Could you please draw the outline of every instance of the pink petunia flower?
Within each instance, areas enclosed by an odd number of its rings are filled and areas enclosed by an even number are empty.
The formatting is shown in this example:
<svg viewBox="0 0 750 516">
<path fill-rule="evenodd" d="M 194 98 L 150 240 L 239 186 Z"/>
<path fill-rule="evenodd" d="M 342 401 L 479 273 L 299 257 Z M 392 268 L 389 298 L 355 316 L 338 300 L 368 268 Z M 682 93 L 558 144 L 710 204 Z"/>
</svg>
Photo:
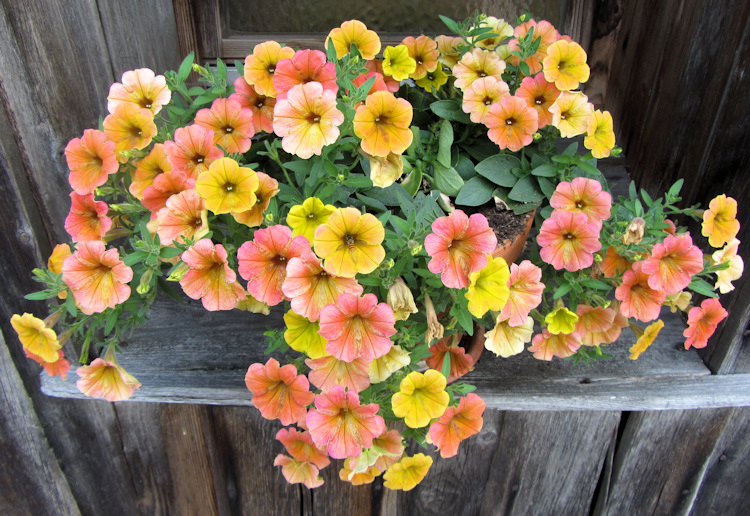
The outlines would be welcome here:
<svg viewBox="0 0 750 516">
<path fill-rule="evenodd" d="M 691 346 L 697 348 L 703 348 L 707 346 L 708 340 L 714 333 L 719 323 L 728 316 L 728 312 L 722 307 L 718 299 L 712 298 L 703 300 L 700 307 L 693 307 L 688 314 L 688 327 L 684 330 L 683 335 L 688 338 L 685 342 L 685 349 L 689 349 Z"/>
<path fill-rule="evenodd" d="M 460 442 L 481 431 L 483 424 L 483 414 L 487 405 L 476 393 L 470 393 L 460 399 L 457 407 L 448 407 L 441 417 L 429 427 L 429 438 L 440 451 L 441 457 L 445 458 L 454 457 L 457 453 Z"/>
<path fill-rule="evenodd" d="M 538 74 L 533 77 L 525 77 L 515 94 L 516 96 L 525 100 L 528 105 L 536 110 L 538 115 L 538 126 L 541 128 L 551 124 L 553 116 L 549 109 L 554 103 L 560 93 L 554 84 L 546 81 L 543 74 Z"/>
<path fill-rule="evenodd" d="M 386 303 L 379 303 L 375 294 L 366 294 L 362 297 L 344 292 L 339 297 L 336 303 L 325 306 L 320 313 L 320 335 L 327 339 L 326 351 L 340 360 L 350 362 L 360 357 L 369 362 L 387 354 L 392 345 L 390 337 L 396 333 L 394 313 L 391 307 Z"/>
<path fill-rule="evenodd" d="M 157 214 L 158 226 L 157 232 L 162 245 L 169 245 L 174 241 L 184 242 L 188 239 L 201 239 L 209 230 L 207 220 L 207 210 L 202 199 L 195 190 L 190 189 L 171 196 L 167 201 L 165 207 L 159 210 Z"/>
<path fill-rule="evenodd" d="M 294 428 L 281 428 L 276 435 L 276 440 L 280 441 L 284 446 L 286 450 L 295 460 L 309 462 L 321 469 L 327 467 L 330 463 L 326 450 L 322 447 L 317 446 L 313 443 L 311 434 L 307 431 L 300 431 Z"/>
<path fill-rule="evenodd" d="M 291 363 L 279 368 L 279 362 L 273 358 L 269 358 L 266 364 L 255 363 L 250 366 L 245 377 L 246 386 L 253 393 L 252 404 L 260 410 L 263 417 L 270 420 L 278 418 L 284 426 L 296 423 L 304 423 L 307 412 L 307 406 L 313 402 L 315 395 L 309 391 L 309 383 L 305 375 L 297 375 L 297 370 Z"/>
<path fill-rule="evenodd" d="M 183 290 L 191 299 L 201 299 L 203 305 L 206 310 L 212 311 L 233 309 L 240 301 L 245 299 L 246 295 L 244 289 L 236 282 L 236 274 L 229 266 L 227 260 L 227 252 L 221 244 L 214 245 L 210 239 L 203 238 L 197 242 L 182 254 L 182 260 L 189 266 L 189 270 L 180 281 Z"/>
<path fill-rule="evenodd" d="M 537 237 L 537 242 L 541 246 L 540 253 L 542 260 L 552 265 L 556 270 L 565 269 L 569 271 L 576 271 L 592 266 L 594 258 L 593 254 L 601 249 L 599 238 L 600 227 L 590 223 L 587 214 L 554 209 L 549 218 L 544 221 Z"/>
<path fill-rule="evenodd" d="M 323 89 L 332 91 L 335 95 L 338 91 L 335 64 L 327 61 L 325 54 L 318 50 L 305 49 L 296 51 L 294 55 L 290 58 L 281 59 L 276 65 L 272 81 L 277 92 L 276 101 L 285 99 L 289 90 L 294 86 L 315 81 L 322 85 Z"/>
<path fill-rule="evenodd" d="M 581 344 L 587 346 L 597 346 L 614 342 L 620 336 L 622 329 L 627 326 L 627 320 L 616 308 L 610 307 L 606 308 L 600 307 L 593 307 L 586 305 L 579 304 L 575 313 L 579 316 L 576 326 L 575 332 L 581 339 Z"/>
<path fill-rule="evenodd" d="M 200 173 L 208 170 L 210 164 L 217 159 L 224 157 L 224 153 L 213 142 L 214 132 L 199 125 L 194 124 L 186 127 L 177 128 L 174 135 L 174 141 L 165 141 L 164 146 L 169 162 L 172 166 L 173 171 L 182 172 L 192 178 L 196 179 Z"/>
<path fill-rule="evenodd" d="M 508 301 L 501 313 L 503 321 L 507 319 L 510 326 L 520 326 L 525 324 L 530 311 L 540 305 L 545 285 L 541 281 L 542 273 L 541 269 L 528 260 L 524 260 L 519 264 L 510 264 L 510 278 L 508 284 L 510 291 Z"/>
<path fill-rule="evenodd" d="M 232 99 L 218 98 L 212 104 L 210 109 L 206 108 L 199 110 L 195 116 L 195 124 L 213 132 L 213 142 L 230 154 L 247 152 L 250 148 L 252 143 L 251 139 L 255 132 L 255 126 L 253 120 L 253 111 L 244 107 L 238 102 Z"/>
<path fill-rule="evenodd" d="M 470 372 L 474 365 L 474 357 L 466 353 L 465 348 L 457 345 L 460 340 L 460 335 L 454 334 L 439 340 L 428 349 L 430 356 L 425 359 L 426 366 L 441 372 L 444 359 L 446 354 L 450 354 L 450 369 L 448 381 L 452 382 Z"/>
<path fill-rule="evenodd" d="M 503 96 L 500 101 L 491 105 L 484 119 L 484 124 L 489 128 L 488 137 L 502 149 L 508 149 L 512 151 L 518 151 L 532 142 L 534 133 L 538 131 L 538 114 L 536 110 L 528 105 L 524 99 L 514 96 Z"/>
<path fill-rule="evenodd" d="M 344 387 L 351 391 L 360 392 L 364 390 L 370 385 L 369 374 L 369 362 L 362 358 L 357 358 L 350 362 L 346 362 L 331 356 L 314 359 L 309 359 L 304 362 L 312 369 L 308 375 L 311 383 L 318 388 L 325 392 L 337 385 Z"/>
<path fill-rule="evenodd" d="M 107 140 L 106 135 L 101 131 L 87 128 L 81 138 L 72 139 L 65 148 L 66 161 L 70 170 L 69 182 L 74 191 L 81 195 L 93 193 L 95 189 L 105 183 L 109 175 L 117 172 L 119 167 L 115 152 L 115 143 Z"/>
<path fill-rule="evenodd" d="M 603 190 L 600 182 L 596 180 L 582 177 L 576 177 L 570 182 L 560 182 L 550 200 L 550 204 L 553 208 L 571 212 L 577 212 L 586 214 L 590 222 L 601 228 L 603 221 L 609 218 L 611 210 L 611 195 Z"/>
<path fill-rule="evenodd" d="M 692 277 L 703 270 L 703 252 L 693 244 L 691 236 L 686 233 L 678 236 L 667 236 L 662 243 L 655 244 L 649 257 L 643 261 L 642 269 L 645 274 L 649 276 L 648 283 L 651 288 L 658 291 L 662 291 L 668 295 L 677 294 L 691 283 Z"/>
<path fill-rule="evenodd" d="M 273 97 L 258 94 L 253 86 L 249 85 L 242 76 L 234 81 L 235 92 L 229 96 L 230 99 L 239 102 L 242 107 L 251 109 L 253 116 L 253 121 L 255 133 L 264 132 L 270 133 L 273 132 L 273 110 L 277 99 Z"/>
<path fill-rule="evenodd" d="M 615 291 L 615 298 L 621 302 L 620 311 L 625 317 L 633 317 L 642 322 L 649 322 L 657 319 L 666 296 L 666 292 L 652 289 L 649 284 L 649 277 L 643 270 L 643 260 L 633 263 L 632 268 L 624 273 L 622 283 Z"/>
<path fill-rule="evenodd" d="M 529 349 L 535 358 L 542 360 L 551 361 L 554 356 L 561 358 L 565 358 L 574 354 L 580 347 L 580 339 L 575 333 L 567 334 L 562 333 L 556 334 L 550 333 L 547 329 L 543 329 L 541 334 L 537 334 L 532 341 L 532 345 Z"/>
<path fill-rule="evenodd" d="M 436 274 L 441 274 L 441 279 L 448 288 L 465 288 L 469 286 L 469 274 L 479 270 L 487 265 L 487 254 L 492 253 L 497 245 L 497 239 L 484 216 L 480 214 L 474 214 L 469 217 L 462 210 L 455 210 L 447 216 L 437 218 L 432 224 L 432 232 L 425 237 L 425 249 L 431 257 L 428 267 L 430 271 Z"/>
<path fill-rule="evenodd" d="M 112 220 L 107 216 L 108 210 L 108 205 L 104 202 L 94 200 L 94 194 L 81 195 L 75 192 L 71 192 L 71 208 L 69 213 L 65 220 L 64 226 L 66 230 L 75 242 L 97 240 L 103 240 L 103 237 L 112 226 Z"/>
<path fill-rule="evenodd" d="M 173 170 L 169 172 L 165 172 L 155 177 L 151 185 L 146 187 L 143 192 L 143 196 L 141 200 L 142 205 L 153 212 L 157 212 L 166 206 L 168 201 L 172 196 L 184 191 L 194 189 L 197 181 L 183 172 Z"/>
<path fill-rule="evenodd" d="M 326 447 L 330 457 L 339 459 L 359 456 L 364 448 L 371 448 L 374 439 L 387 431 L 383 417 L 376 415 L 380 407 L 376 404 L 361 405 L 357 392 L 345 391 L 344 387 L 335 386 L 328 391 L 315 396 L 315 407 L 307 413 L 306 423 L 315 445 Z"/>
</svg>

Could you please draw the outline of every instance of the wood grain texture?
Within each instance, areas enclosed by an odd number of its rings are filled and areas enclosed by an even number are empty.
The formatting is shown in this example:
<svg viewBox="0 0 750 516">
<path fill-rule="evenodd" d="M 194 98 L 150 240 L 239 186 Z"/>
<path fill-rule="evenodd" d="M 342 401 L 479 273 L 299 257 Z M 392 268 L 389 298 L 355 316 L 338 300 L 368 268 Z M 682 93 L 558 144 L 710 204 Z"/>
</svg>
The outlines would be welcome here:
<svg viewBox="0 0 750 516">
<path fill-rule="evenodd" d="M 687 514 L 692 507 L 716 443 L 730 420 L 732 409 L 708 410 L 645 412 L 630 414 L 615 455 L 613 470 L 605 501 L 600 504 L 601 514 L 611 515 L 630 514 Z"/>
<path fill-rule="evenodd" d="M 582 88 L 589 99 L 595 106 L 610 106 L 607 102 L 607 89 L 612 68 L 623 9 L 622 0 L 608 0 L 596 3 L 592 23 L 590 43 L 587 48 L 588 62 L 590 69 L 590 75 L 589 79 Z"/>
</svg>

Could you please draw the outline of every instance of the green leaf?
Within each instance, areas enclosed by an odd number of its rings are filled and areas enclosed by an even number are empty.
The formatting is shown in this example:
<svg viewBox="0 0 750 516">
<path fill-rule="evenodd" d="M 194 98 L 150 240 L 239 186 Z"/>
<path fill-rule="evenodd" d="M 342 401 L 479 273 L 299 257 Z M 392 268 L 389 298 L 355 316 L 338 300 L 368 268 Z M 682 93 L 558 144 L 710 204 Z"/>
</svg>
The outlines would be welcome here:
<svg viewBox="0 0 750 516">
<path fill-rule="evenodd" d="M 388 209 L 384 204 L 377 200 L 357 192 L 356 196 L 363 204 L 375 210 L 384 212 L 389 213 Z"/>
<path fill-rule="evenodd" d="M 588 163 L 582 161 L 578 163 L 578 167 L 587 173 L 592 175 L 598 178 L 602 177 L 601 171 L 595 166 Z"/>
<path fill-rule="evenodd" d="M 676 181 L 670 188 L 668 192 L 667 197 L 669 197 L 673 199 L 679 196 L 680 191 L 684 183 L 684 179 L 681 178 Z"/>
<path fill-rule="evenodd" d="M 439 163 L 435 161 L 434 166 L 434 186 L 443 193 L 454 198 L 457 195 L 464 184 L 463 180 L 456 170 L 452 167 L 448 168 L 443 166 Z"/>
<path fill-rule="evenodd" d="M 526 203 L 542 201 L 541 200 L 545 197 L 539 187 L 537 180 L 531 176 L 527 176 L 520 179 L 511 190 L 508 195 L 510 199 Z"/>
<path fill-rule="evenodd" d="M 479 206 L 486 203 L 492 198 L 492 194 L 495 188 L 494 184 L 481 177 L 473 177 L 463 186 L 455 200 L 456 205 L 469 206 Z"/>
<path fill-rule="evenodd" d="M 122 310 L 112 309 L 107 316 L 105 324 L 104 332 L 105 336 L 110 334 L 116 323 Z"/>
<path fill-rule="evenodd" d="M 541 190 L 548 199 L 555 193 L 556 187 L 554 183 L 548 179 L 543 177 L 538 177 L 538 183 Z"/>
<path fill-rule="evenodd" d="M 422 181 L 423 174 L 421 169 L 416 168 L 412 170 L 412 171 L 407 177 L 400 185 L 413 197 L 417 194 L 421 185 Z"/>
<path fill-rule="evenodd" d="M 462 153 L 459 153 L 457 162 L 454 167 L 461 177 L 466 181 L 467 181 L 475 176 L 474 163 L 469 157 Z"/>
<path fill-rule="evenodd" d="M 553 299 L 557 299 L 568 293 L 571 289 L 571 285 L 567 283 L 559 287 L 558 287 L 553 296 Z"/>
<path fill-rule="evenodd" d="M 462 110 L 461 101 L 457 99 L 447 100 L 437 101 L 430 104 L 431 111 L 441 118 L 448 120 L 455 121 L 467 124 L 471 124 L 472 123 L 469 115 Z"/>
<path fill-rule="evenodd" d="M 610 290 L 612 285 L 598 280 L 590 279 L 583 279 L 580 283 L 585 286 L 589 288 L 606 291 Z"/>
<path fill-rule="evenodd" d="M 451 357 L 452 353 L 445 353 L 442 364 L 441 371 L 442 375 L 446 378 L 446 381 L 448 379 L 450 375 L 451 363 Z"/>
<path fill-rule="evenodd" d="M 482 161 L 475 166 L 475 171 L 480 175 L 500 186 L 507 188 L 512 188 L 519 179 L 512 173 L 513 168 L 520 168 L 520 162 L 517 157 L 506 155 L 494 155 Z"/>
<path fill-rule="evenodd" d="M 373 185 L 372 181 L 369 178 L 362 175 L 351 174 L 346 180 L 346 184 L 354 188 L 371 188 Z"/>
<path fill-rule="evenodd" d="M 451 168 L 451 149 L 454 138 L 453 128 L 449 120 L 444 119 L 441 124 L 439 135 L 439 145 L 437 157 L 437 161 L 446 168 Z"/>
<path fill-rule="evenodd" d="M 449 30 L 456 34 L 460 34 L 460 28 L 457 23 L 451 19 L 446 17 L 442 15 L 439 15 L 439 17 L 444 24 L 449 28 Z"/>
<path fill-rule="evenodd" d="M 135 264 L 144 260 L 144 259 L 150 254 L 144 251 L 134 251 L 133 253 L 129 254 L 122 258 L 123 263 L 128 266 L 131 266 Z"/>
<path fill-rule="evenodd" d="M 704 280 L 698 277 L 693 277 L 692 281 L 688 286 L 688 288 L 699 294 L 709 297 L 714 298 L 718 297 L 714 290 L 712 286 Z"/>
<path fill-rule="evenodd" d="M 56 292 L 48 290 L 43 290 L 45 291 L 41 291 L 25 295 L 24 298 L 28 300 L 43 300 L 52 298 L 57 296 Z"/>
<path fill-rule="evenodd" d="M 554 165 L 550 163 L 544 164 L 533 169 L 531 172 L 532 175 L 542 177 L 553 177 L 557 176 L 558 172 L 558 168 Z"/>
<path fill-rule="evenodd" d="M 166 246 L 161 249 L 159 254 L 160 258 L 169 259 L 179 255 L 183 252 L 179 249 L 171 246 Z"/>
<path fill-rule="evenodd" d="M 178 81 L 184 83 L 188 79 L 189 75 L 192 70 L 192 66 L 194 61 L 194 52 L 190 52 L 186 57 L 181 64 L 178 71 L 177 77 Z"/>
<path fill-rule="evenodd" d="M 569 156 L 572 157 L 576 155 L 578 150 L 578 142 L 573 142 L 563 151 L 563 155 Z"/>
</svg>

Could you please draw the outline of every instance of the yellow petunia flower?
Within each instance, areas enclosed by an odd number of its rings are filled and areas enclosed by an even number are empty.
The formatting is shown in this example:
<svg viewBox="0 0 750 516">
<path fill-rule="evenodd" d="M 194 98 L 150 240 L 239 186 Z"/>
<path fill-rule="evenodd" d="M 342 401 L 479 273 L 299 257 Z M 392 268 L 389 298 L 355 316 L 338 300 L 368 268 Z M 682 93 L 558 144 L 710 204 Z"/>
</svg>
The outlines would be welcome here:
<svg viewBox="0 0 750 516">
<path fill-rule="evenodd" d="M 572 41 L 567 41 L 561 39 L 551 44 L 547 50 L 547 56 L 543 61 L 543 71 L 545 78 L 548 82 L 554 83 L 557 88 L 562 91 L 568 91 L 577 88 L 579 84 L 585 82 L 589 79 L 590 71 L 589 67 L 586 63 L 587 58 L 586 53 L 580 45 Z"/>
<path fill-rule="evenodd" d="M 425 73 L 425 76 L 415 81 L 417 85 L 429 92 L 438 91 L 442 85 L 446 84 L 449 76 L 439 67 L 433 71 Z"/>
<path fill-rule="evenodd" d="M 313 241 L 315 253 L 324 260 L 323 266 L 336 276 L 352 278 L 358 273 L 366 274 L 375 270 L 385 257 L 385 251 L 381 244 L 385 236 L 383 225 L 374 215 L 367 213 L 362 215 L 355 207 L 337 208 L 330 216 L 327 222 L 316 229 Z"/>
<path fill-rule="evenodd" d="M 555 335 L 562 334 L 570 334 L 575 330 L 576 324 L 578 321 L 578 315 L 563 306 L 559 306 L 554 310 L 546 315 L 545 320 L 548 332 Z"/>
<path fill-rule="evenodd" d="M 510 291 L 508 285 L 510 277 L 510 271 L 506 262 L 502 257 L 493 258 L 487 254 L 487 264 L 483 269 L 469 274 L 470 285 L 464 297 L 469 301 L 468 306 L 469 312 L 477 318 L 481 318 L 490 310 L 498 311 L 502 310 L 508 300 Z"/>
<path fill-rule="evenodd" d="M 389 76 L 398 81 L 406 80 L 410 74 L 413 74 L 416 69 L 417 65 L 416 61 L 410 56 L 407 46 L 402 44 L 395 47 L 387 46 L 383 53 L 383 70 L 384 74 Z"/>
<path fill-rule="evenodd" d="M 313 359 L 323 358 L 329 355 L 325 348 L 327 340 L 318 334 L 319 326 L 319 322 L 312 322 L 290 310 L 284 316 L 284 321 L 287 329 L 284 333 L 284 338 L 288 345 L 293 349 L 304 354 Z"/>
<path fill-rule="evenodd" d="M 615 135 L 613 129 L 613 120 L 611 114 L 607 111 L 596 110 L 589 117 L 587 121 L 587 135 L 584 139 L 584 145 L 587 149 L 591 150 L 594 157 L 600 159 L 608 157 L 615 145 Z"/>
<path fill-rule="evenodd" d="M 648 326 L 639 337 L 635 345 L 629 349 L 631 360 L 636 360 L 653 342 L 662 328 L 664 327 L 664 323 L 661 319 Z"/>
<path fill-rule="evenodd" d="M 588 102 L 588 97 L 579 91 L 575 92 L 562 91 L 558 97 L 549 109 L 552 116 L 552 125 L 558 128 L 562 137 L 568 138 L 583 134 L 587 131 L 589 117 L 594 111 L 592 104 Z"/>
<path fill-rule="evenodd" d="M 292 235 L 296 236 L 300 235 L 305 237 L 309 242 L 313 242 L 315 231 L 318 226 L 327 222 L 330 215 L 337 209 L 331 204 L 324 205 L 320 199 L 314 197 L 310 197 L 305 200 L 302 205 L 296 205 L 291 208 L 287 216 L 286 223 L 293 230 Z"/>
<path fill-rule="evenodd" d="M 216 214 L 220 214 L 233 212 L 240 213 L 250 210 L 255 204 L 257 200 L 255 193 L 259 186 L 259 180 L 255 171 L 246 167 L 240 167 L 236 161 L 230 158 L 220 158 L 212 163 L 207 171 L 202 172 L 198 177 L 196 184 L 196 191 L 205 201 L 205 207 Z"/>
<path fill-rule="evenodd" d="M 712 247 L 719 248 L 734 239 L 739 231 L 740 225 L 736 219 L 737 211 L 737 200 L 722 194 L 709 201 L 709 209 L 704 212 L 702 226 L 702 235 L 708 237 L 709 243 Z"/>
<path fill-rule="evenodd" d="M 424 478 L 428 472 L 433 462 L 432 457 L 419 453 L 412 457 L 406 456 L 387 470 L 384 475 L 384 486 L 389 489 L 409 491 L 418 485 Z"/>
<path fill-rule="evenodd" d="M 45 362 L 51 363 L 55 362 L 59 359 L 59 355 L 57 351 L 61 347 L 56 334 L 52 329 L 47 327 L 44 321 L 28 313 L 22 315 L 14 314 L 11 319 L 12 326 L 18 335 L 19 340 L 24 348 L 30 353 L 38 356 Z"/>
<path fill-rule="evenodd" d="M 344 22 L 340 27 L 331 30 L 326 41 L 326 48 L 328 45 L 328 41 L 332 41 L 339 59 L 349 53 L 352 43 L 356 46 L 363 59 L 368 60 L 374 59 L 376 54 L 380 51 L 381 46 L 381 42 L 376 32 L 368 29 L 365 24 L 358 20 L 350 20 Z"/>
<path fill-rule="evenodd" d="M 372 384 L 383 382 L 398 370 L 410 364 L 410 355 L 397 345 L 393 345 L 387 354 L 372 361 L 369 366 L 369 379 Z"/>
<path fill-rule="evenodd" d="M 419 428 L 427 426 L 432 420 L 441 416 L 446 410 L 449 400 L 449 394 L 445 391 L 446 379 L 440 372 L 429 368 L 425 373 L 413 372 L 408 375 L 400 382 L 400 391 L 392 396 L 392 408 L 395 416 L 404 419 L 406 425 L 412 428 Z"/>
</svg>

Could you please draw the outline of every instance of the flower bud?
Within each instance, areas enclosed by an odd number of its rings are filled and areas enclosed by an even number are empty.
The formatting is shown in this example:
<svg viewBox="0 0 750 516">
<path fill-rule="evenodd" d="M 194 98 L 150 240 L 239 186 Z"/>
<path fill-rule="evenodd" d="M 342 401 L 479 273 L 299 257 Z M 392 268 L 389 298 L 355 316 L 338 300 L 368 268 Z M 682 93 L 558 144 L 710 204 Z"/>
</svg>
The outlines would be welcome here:
<svg viewBox="0 0 750 516">
<path fill-rule="evenodd" d="M 270 223 L 272 223 L 274 220 L 274 214 L 271 212 L 267 213 L 266 212 L 265 219 L 266 221 Z"/>
<path fill-rule="evenodd" d="M 179 282 L 185 275 L 189 270 L 189 264 L 182 262 L 174 269 L 167 279 L 167 281 L 172 281 Z"/>
<path fill-rule="evenodd" d="M 534 141 L 537 141 L 541 139 L 542 137 L 541 133 L 537 132 L 535 133 L 534 133 L 532 137 Z"/>
<path fill-rule="evenodd" d="M 627 245 L 640 243 L 644 236 L 645 228 L 645 220 L 640 217 L 635 217 L 628 225 L 622 238 L 622 242 Z"/>
<path fill-rule="evenodd" d="M 421 252 L 423 248 L 422 244 L 416 241 L 412 240 L 411 239 L 408 243 L 412 256 L 416 256 L 417 255 Z"/>
<path fill-rule="evenodd" d="M 381 262 L 381 263 L 379 267 L 382 269 L 387 270 L 393 268 L 396 262 L 392 259 L 388 259 Z"/>
<path fill-rule="evenodd" d="M 143 295 L 149 292 L 151 288 L 151 281 L 153 277 L 153 269 L 147 269 L 145 273 L 141 277 L 138 287 L 136 289 L 137 293 Z"/>
<path fill-rule="evenodd" d="M 443 337 L 445 329 L 439 322 L 435 310 L 433 303 L 429 295 L 425 294 L 425 308 L 428 326 L 425 336 L 425 342 L 429 344 L 435 338 L 439 339 Z"/>
<path fill-rule="evenodd" d="M 417 313 L 415 302 L 411 291 L 402 278 L 399 276 L 389 289 L 387 296 L 387 304 L 393 309 L 395 320 L 407 320 L 411 313 Z"/>
</svg>

